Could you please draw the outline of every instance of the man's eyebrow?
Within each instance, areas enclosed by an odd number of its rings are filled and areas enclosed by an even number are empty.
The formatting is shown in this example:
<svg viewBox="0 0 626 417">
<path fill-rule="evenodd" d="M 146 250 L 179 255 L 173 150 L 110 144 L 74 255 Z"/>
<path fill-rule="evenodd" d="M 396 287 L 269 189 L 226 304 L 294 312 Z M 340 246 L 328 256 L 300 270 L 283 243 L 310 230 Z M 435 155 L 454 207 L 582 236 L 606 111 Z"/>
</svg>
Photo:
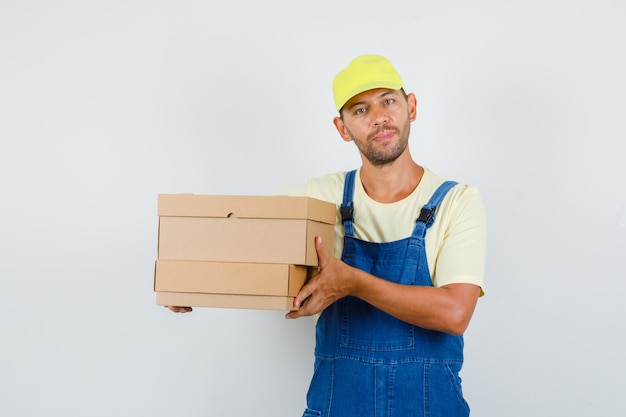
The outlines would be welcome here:
<svg viewBox="0 0 626 417">
<path fill-rule="evenodd" d="M 356 107 L 366 104 L 366 102 L 364 101 L 359 101 L 357 102 L 356 102 L 347 107 L 346 110 L 351 110 Z"/>
<path fill-rule="evenodd" d="M 388 90 L 381 92 L 377 97 L 376 95 L 375 99 L 379 99 L 383 98 L 388 95 L 395 95 L 393 94 L 400 90 Z M 363 101 L 358 101 L 352 104 L 345 108 L 346 110 L 350 110 L 358 106 L 364 105 L 368 102 L 361 100 Z"/>
</svg>

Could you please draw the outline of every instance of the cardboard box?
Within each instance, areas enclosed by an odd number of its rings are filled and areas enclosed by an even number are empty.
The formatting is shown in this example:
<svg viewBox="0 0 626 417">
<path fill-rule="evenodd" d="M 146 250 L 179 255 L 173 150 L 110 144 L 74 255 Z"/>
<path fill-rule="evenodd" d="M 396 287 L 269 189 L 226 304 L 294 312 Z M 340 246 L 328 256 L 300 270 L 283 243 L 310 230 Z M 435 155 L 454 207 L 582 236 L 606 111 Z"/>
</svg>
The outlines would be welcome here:
<svg viewBox="0 0 626 417">
<path fill-rule="evenodd" d="M 193 261 L 157 260 L 155 266 L 155 276 L 154 291 L 161 292 L 204 293 L 225 294 L 285 296 L 295 297 L 310 276 L 317 272 L 316 268 L 305 266 L 282 264 L 237 263 Z"/>
<path fill-rule="evenodd" d="M 158 201 L 159 231 L 158 259 L 231 262 L 272 263 L 317 266 L 317 255 L 314 245 L 314 237 L 319 234 L 325 242 L 334 242 L 334 226 L 336 218 L 336 208 L 334 204 L 306 197 L 274 196 L 227 196 L 184 194 L 161 194 Z"/>
<path fill-rule="evenodd" d="M 158 202 L 159 228 L 158 257 L 155 266 L 154 287 L 158 305 L 285 310 L 292 310 L 294 298 L 305 283 L 317 270 L 317 255 L 313 239 L 319 235 L 327 244 L 334 242 L 334 226 L 336 219 L 336 205 L 307 197 L 267 196 L 227 196 L 184 194 L 160 194 Z M 332 245 L 328 250 L 333 253 Z"/>
<path fill-rule="evenodd" d="M 217 294 L 187 293 L 167 292 L 156 292 L 157 305 L 168 306 L 180 306 L 203 307 L 249 309 L 274 310 L 298 310 L 293 308 L 293 303 L 294 297 L 247 295 Z"/>
</svg>

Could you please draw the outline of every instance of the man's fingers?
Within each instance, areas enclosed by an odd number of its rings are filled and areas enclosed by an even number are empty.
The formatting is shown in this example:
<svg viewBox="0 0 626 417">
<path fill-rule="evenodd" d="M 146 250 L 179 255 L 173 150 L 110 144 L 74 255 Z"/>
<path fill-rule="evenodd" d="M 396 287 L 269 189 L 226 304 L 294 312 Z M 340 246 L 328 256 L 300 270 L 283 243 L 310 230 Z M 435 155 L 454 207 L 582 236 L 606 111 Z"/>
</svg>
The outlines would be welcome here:
<svg viewBox="0 0 626 417">
<path fill-rule="evenodd" d="M 303 287 L 297 295 L 294 300 L 294 307 L 296 308 L 300 308 L 306 299 L 311 295 L 313 291 L 311 288 L 312 287 L 311 282 L 309 282 Z"/>
<path fill-rule="evenodd" d="M 298 318 L 300 317 L 312 315 L 312 314 L 309 310 L 307 302 L 309 298 L 305 298 L 299 305 L 299 309 L 290 311 L 285 315 L 285 318 L 290 319 Z"/>
<path fill-rule="evenodd" d="M 191 312 L 193 308 L 189 307 L 173 306 L 165 306 L 163 307 L 167 308 L 172 311 L 178 313 L 182 313 Z"/>
</svg>

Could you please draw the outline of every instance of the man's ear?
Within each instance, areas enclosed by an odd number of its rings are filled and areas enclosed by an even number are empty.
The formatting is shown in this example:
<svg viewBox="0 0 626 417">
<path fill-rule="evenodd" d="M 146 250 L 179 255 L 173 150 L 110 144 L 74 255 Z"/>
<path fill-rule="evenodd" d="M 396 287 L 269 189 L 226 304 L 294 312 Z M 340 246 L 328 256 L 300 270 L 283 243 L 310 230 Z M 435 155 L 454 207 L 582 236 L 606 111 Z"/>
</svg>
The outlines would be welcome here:
<svg viewBox="0 0 626 417">
<path fill-rule="evenodd" d="M 333 122 L 339 134 L 342 138 L 343 140 L 347 142 L 352 141 L 352 137 L 351 136 L 348 132 L 348 130 L 343 120 L 339 117 L 334 117 Z"/>
<path fill-rule="evenodd" d="M 410 92 L 407 96 L 408 112 L 409 116 L 409 120 L 412 122 L 416 120 L 417 110 L 417 100 L 414 94 Z"/>
</svg>

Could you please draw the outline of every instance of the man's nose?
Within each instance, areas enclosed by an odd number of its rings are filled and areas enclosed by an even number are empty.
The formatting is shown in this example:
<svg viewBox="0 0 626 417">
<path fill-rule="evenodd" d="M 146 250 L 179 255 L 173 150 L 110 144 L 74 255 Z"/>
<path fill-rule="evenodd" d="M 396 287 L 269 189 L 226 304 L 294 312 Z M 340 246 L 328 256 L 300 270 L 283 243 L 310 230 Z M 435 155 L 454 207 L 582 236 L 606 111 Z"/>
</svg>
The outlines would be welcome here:
<svg viewBox="0 0 626 417">
<path fill-rule="evenodd" d="M 384 124 L 388 121 L 388 117 L 387 113 L 384 108 L 382 108 L 377 106 L 370 110 L 370 116 L 372 121 L 375 126 L 379 126 Z"/>
</svg>

